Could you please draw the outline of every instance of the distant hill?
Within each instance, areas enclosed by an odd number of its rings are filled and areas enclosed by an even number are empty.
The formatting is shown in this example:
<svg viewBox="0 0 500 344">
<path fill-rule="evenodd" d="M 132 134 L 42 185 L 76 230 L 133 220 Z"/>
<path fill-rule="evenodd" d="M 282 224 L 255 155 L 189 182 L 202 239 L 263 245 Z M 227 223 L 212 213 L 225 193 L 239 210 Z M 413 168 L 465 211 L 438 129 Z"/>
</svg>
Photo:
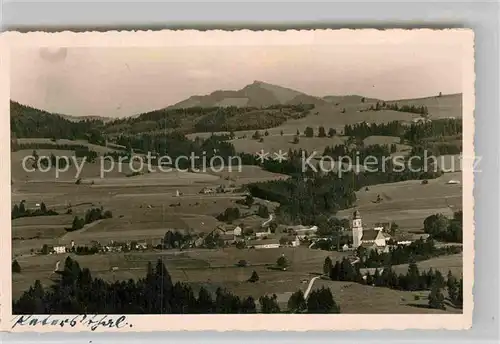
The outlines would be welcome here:
<svg viewBox="0 0 500 344">
<path fill-rule="evenodd" d="M 325 104 L 328 102 L 321 98 L 312 96 L 295 90 L 259 81 L 255 81 L 239 90 L 234 91 L 228 90 L 218 90 L 204 96 L 198 95 L 190 97 L 169 107 L 170 108 L 208 107 L 223 107 L 227 106 L 248 107 L 267 107 L 273 105 L 284 105 L 311 104 L 316 106 Z"/>
</svg>

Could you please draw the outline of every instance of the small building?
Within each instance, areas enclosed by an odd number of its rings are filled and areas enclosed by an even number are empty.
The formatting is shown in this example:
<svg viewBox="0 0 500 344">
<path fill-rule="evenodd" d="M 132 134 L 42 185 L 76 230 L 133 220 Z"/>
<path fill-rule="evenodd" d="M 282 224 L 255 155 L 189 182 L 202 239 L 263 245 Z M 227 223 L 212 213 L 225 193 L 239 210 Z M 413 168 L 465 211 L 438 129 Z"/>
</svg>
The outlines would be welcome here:
<svg viewBox="0 0 500 344">
<path fill-rule="evenodd" d="M 66 247 L 64 246 L 55 246 L 54 245 L 53 250 L 56 254 L 62 254 L 66 253 Z"/>
<path fill-rule="evenodd" d="M 272 238 L 274 239 L 267 239 L 255 240 L 249 241 L 247 246 L 250 248 L 260 249 L 279 248 L 280 244 L 278 239 Z"/>
<path fill-rule="evenodd" d="M 279 243 L 280 241 L 281 246 L 295 247 L 300 246 L 300 241 L 298 237 L 296 236 L 283 236 L 282 238 L 281 236 Z"/>
</svg>

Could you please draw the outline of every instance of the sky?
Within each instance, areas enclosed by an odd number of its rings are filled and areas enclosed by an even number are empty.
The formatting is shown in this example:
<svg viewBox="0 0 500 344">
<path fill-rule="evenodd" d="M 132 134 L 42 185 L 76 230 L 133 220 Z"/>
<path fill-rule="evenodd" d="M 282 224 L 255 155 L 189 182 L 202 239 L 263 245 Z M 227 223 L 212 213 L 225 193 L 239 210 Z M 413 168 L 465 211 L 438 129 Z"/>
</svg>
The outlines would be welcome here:
<svg viewBox="0 0 500 344">
<path fill-rule="evenodd" d="M 11 51 L 11 99 L 43 110 L 77 116 L 93 115 L 111 117 L 123 117 L 166 107 L 194 95 L 205 95 L 217 90 L 237 90 L 257 80 L 290 88 L 315 96 L 356 94 L 386 100 L 403 99 L 462 92 L 462 38 L 447 31 L 414 31 L 406 30 L 407 34 L 393 35 L 390 30 L 366 34 L 361 30 L 354 30 L 346 35 L 335 31 L 314 35 L 304 41 L 292 31 L 278 43 L 264 34 L 250 36 L 249 32 L 223 33 L 231 40 L 213 39 L 207 44 L 184 44 L 159 47 L 20 47 Z"/>
</svg>

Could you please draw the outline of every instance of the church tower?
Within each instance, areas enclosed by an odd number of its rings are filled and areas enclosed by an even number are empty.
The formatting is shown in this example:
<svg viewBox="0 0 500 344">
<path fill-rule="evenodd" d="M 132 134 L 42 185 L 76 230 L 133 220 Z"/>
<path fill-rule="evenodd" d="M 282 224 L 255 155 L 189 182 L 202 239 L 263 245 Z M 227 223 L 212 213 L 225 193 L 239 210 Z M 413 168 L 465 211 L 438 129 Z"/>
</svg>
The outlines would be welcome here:
<svg viewBox="0 0 500 344">
<path fill-rule="evenodd" d="M 352 227 L 353 243 L 353 247 L 354 249 L 358 248 L 361 244 L 361 240 L 363 235 L 363 230 L 361 217 L 359 211 L 356 210 L 353 215 Z"/>
</svg>

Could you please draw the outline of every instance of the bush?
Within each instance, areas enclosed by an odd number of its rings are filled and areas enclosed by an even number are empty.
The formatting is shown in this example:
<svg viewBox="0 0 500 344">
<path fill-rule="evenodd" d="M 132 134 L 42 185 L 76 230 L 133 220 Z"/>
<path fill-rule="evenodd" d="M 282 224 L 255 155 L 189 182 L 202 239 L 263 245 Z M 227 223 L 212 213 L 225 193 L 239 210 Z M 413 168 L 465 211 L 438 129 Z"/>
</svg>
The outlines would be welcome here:
<svg viewBox="0 0 500 344">
<path fill-rule="evenodd" d="M 12 263 L 12 273 L 19 273 L 21 272 L 21 268 L 18 262 L 16 261 L 18 260 L 14 260 Z"/>
</svg>

